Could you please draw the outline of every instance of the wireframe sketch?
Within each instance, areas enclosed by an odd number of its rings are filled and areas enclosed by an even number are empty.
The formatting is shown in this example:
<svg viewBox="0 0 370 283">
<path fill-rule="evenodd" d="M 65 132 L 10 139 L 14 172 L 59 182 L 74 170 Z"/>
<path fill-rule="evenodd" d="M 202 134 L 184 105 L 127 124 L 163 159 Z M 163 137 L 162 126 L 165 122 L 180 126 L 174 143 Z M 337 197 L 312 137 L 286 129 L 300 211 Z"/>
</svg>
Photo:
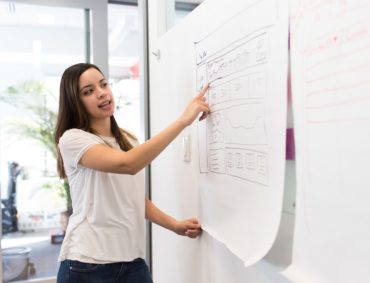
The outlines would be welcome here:
<svg viewBox="0 0 370 283">
<path fill-rule="evenodd" d="M 268 156 L 266 148 L 268 141 L 266 126 L 266 112 L 265 108 L 267 76 L 267 66 L 269 59 L 269 41 L 267 27 L 244 37 L 211 54 L 207 46 L 213 44 L 212 37 L 206 38 L 199 42 L 195 43 L 197 58 L 197 86 L 200 90 L 207 81 L 210 85 L 207 96 L 207 100 L 211 108 L 211 113 L 205 127 L 199 129 L 199 135 L 204 137 L 199 139 L 199 147 L 200 151 L 206 150 L 200 154 L 200 167 L 201 173 L 210 173 L 225 174 L 258 183 L 264 185 L 268 185 Z"/>
</svg>

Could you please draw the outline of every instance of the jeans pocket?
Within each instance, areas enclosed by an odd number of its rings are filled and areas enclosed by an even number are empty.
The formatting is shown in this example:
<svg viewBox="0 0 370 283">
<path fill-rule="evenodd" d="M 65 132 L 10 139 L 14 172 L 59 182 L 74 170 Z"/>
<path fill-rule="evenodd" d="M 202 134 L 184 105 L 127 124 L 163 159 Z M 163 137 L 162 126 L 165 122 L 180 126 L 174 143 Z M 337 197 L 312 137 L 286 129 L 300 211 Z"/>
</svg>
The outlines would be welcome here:
<svg viewBox="0 0 370 283">
<path fill-rule="evenodd" d="M 72 261 L 71 259 L 70 264 L 70 271 L 74 272 L 85 273 L 90 273 L 96 271 L 99 266 L 99 264 L 88 263 L 84 263 L 79 261 Z"/>
</svg>

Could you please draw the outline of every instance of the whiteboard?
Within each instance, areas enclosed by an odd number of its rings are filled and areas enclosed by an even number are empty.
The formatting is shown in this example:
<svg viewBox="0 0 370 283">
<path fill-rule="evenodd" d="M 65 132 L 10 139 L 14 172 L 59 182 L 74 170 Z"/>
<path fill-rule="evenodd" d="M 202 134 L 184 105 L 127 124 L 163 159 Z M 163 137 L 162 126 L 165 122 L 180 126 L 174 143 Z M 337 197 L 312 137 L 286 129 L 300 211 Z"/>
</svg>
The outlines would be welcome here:
<svg viewBox="0 0 370 283">
<path fill-rule="evenodd" d="M 220 0 L 206 1 L 179 25 L 162 37 L 151 51 L 161 55 L 155 63 L 152 83 L 152 91 L 171 100 L 174 108 L 181 109 L 185 106 L 187 101 L 199 91 L 205 83 L 210 83 L 207 100 L 211 108 L 211 114 L 206 122 L 192 125 L 191 129 L 193 157 L 191 161 L 198 179 L 200 200 L 200 218 L 204 230 L 224 245 L 247 265 L 251 265 L 261 259 L 271 248 L 277 233 L 281 216 L 284 181 L 287 90 L 288 36 L 288 7 L 285 1 L 270 0 L 248 1 L 243 0 L 233 1 L 232 5 Z M 167 118 L 156 117 L 156 125 L 166 124 Z M 168 119 L 176 117 L 173 108 L 166 112 Z M 155 164 L 165 164 L 166 153 Z M 180 97 L 177 102 L 175 96 Z"/>
<path fill-rule="evenodd" d="M 291 30 L 291 42 L 294 122 L 296 138 L 297 174 L 297 200 L 295 237 L 292 272 L 301 276 L 300 282 L 346 283 L 351 282 L 362 283 L 369 282 L 370 272 L 370 224 L 370 180 L 369 175 L 370 145 L 370 58 L 369 54 L 370 38 L 369 17 L 370 1 L 305 1 L 292 1 Z"/>
</svg>

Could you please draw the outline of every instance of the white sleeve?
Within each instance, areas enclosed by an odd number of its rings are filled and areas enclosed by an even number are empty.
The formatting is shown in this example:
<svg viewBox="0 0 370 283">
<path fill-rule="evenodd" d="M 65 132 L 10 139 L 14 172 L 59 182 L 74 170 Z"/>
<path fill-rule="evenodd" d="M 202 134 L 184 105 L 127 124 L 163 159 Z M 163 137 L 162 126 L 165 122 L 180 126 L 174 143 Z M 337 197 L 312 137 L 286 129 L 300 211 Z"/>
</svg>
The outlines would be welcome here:
<svg viewBox="0 0 370 283">
<path fill-rule="evenodd" d="M 84 153 L 92 146 L 101 143 L 98 137 L 92 134 L 79 129 L 72 129 L 65 132 L 60 139 L 58 145 L 63 161 L 67 173 L 73 171 L 79 167 L 79 162 Z"/>
</svg>

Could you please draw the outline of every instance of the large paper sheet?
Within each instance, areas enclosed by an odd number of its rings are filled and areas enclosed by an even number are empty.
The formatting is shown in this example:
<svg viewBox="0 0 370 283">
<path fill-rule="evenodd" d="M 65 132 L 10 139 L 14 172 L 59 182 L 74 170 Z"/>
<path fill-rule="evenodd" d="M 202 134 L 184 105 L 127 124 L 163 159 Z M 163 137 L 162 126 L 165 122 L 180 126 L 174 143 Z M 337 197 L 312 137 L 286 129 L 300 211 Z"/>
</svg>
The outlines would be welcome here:
<svg viewBox="0 0 370 283">
<path fill-rule="evenodd" d="M 293 101 L 294 120 L 296 137 L 297 177 L 297 199 L 295 240 L 292 270 L 303 278 L 300 282 L 346 283 L 351 282 L 362 283 L 369 282 L 370 274 L 370 180 L 369 176 L 370 140 L 370 1 L 316 1 L 292 1 L 291 34 Z"/>
<path fill-rule="evenodd" d="M 199 123 L 198 133 L 201 205 L 203 229 L 225 245 L 247 265 L 253 264 L 262 258 L 272 246 L 279 226 L 282 204 L 284 181 L 285 155 L 285 134 L 286 126 L 288 42 L 288 12 L 287 1 L 262 0 L 260 1 L 236 1 L 237 13 L 231 14 L 221 22 L 197 32 L 194 46 L 196 62 L 196 78 L 198 91 L 206 83 L 210 83 L 207 99 L 211 108 L 211 114 L 205 123 Z M 217 5 L 208 9 L 221 12 L 223 8 Z"/>
</svg>

